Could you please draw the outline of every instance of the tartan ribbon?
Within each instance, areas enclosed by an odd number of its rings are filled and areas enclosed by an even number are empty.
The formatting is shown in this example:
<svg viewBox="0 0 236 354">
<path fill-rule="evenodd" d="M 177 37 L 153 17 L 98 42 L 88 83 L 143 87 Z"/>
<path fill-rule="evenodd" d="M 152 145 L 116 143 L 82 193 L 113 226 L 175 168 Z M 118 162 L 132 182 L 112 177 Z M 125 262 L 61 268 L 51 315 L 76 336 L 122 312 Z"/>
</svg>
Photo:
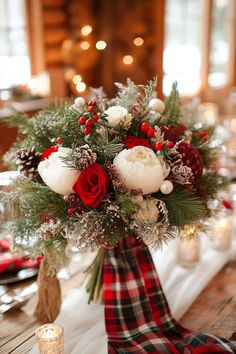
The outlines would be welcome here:
<svg viewBox="0 0 236 354">
<path fill-rule="evenodd" d="M 108 354 L 120 353 L 125 354 L 133 353 L 138 354 L 150 353 L 161 354 L 174 353 L 189 354 L 236 353 L 236 348 L 229 340 L 204 333 L 195 333 L 182 327 L 172 316 L 164 294 L 150 253 L 147 246 L 141 240 L 137 240 L 135 236 L 130 235 L 122 240 L 120 244 L 114 249 L 106 249 L 105 253 L 103 274 L 104 294 L 105 316 L 105 321 L 108 338 Z"/>
</svg>

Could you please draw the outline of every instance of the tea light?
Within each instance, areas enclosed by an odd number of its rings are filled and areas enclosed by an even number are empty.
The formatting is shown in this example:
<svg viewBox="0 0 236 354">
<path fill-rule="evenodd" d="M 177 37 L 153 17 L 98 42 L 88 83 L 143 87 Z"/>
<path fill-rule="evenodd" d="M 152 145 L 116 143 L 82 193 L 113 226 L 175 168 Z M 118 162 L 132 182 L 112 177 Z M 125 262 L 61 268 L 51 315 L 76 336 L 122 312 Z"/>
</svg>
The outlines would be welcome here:
<svg viewBox="0 0 236 354">
<path fill-rule="evenodd" d="M 187 226 L 181 231 L 178 244 L 178 256 L 177 254 L 179 264 L 184 267 L 193 267 L 199 262 L 200 256 L 200 242 L 199 238 L 197 234 L 197 230 L 194 226 L 190 225 L 192 226 Z"/>
<path fill-rule="evenodd" d="M 47 324 L 43 325 L 38 328 L 37 329 L 35 333 L 37 340 L 40 354 L 63 354 L 64 352 L 64 343 L 63 332 L 63 328 L 56 324 L 51 323 L 53 324 Z"/>
<path fill-rule="evenodd" d="M 201 122 L 206 124 L 209 125 L 215 125 L 218 119 L 218 108 L 217 104 L 213 103 L 207 102 L 205 103 L 201 103 L 198 108 L 199 118 Z"/>
<path fill-rule="evenodd" d="M 225 251 L 229 249 L 230 249 L 232 240 L 233 228 L 233 218 L 231 213 L 225 212 L 227 213 L 223 213 L 216 218 L 214 228 L 214 233 L 212 239 L 213 248 L 214 248 L 221 251 Z"/>
</svg>

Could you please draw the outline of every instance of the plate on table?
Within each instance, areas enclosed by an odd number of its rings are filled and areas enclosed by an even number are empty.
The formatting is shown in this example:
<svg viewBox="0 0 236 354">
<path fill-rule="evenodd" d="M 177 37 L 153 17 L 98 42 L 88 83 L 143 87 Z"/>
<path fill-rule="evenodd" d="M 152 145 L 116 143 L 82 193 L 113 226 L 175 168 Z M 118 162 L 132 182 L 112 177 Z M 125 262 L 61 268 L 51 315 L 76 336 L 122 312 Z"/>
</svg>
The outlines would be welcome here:
<svg viewBox="0 0 236 354">
<path fill-rule="evenodd" d="M 14 273 L 4 273 L 0 274 L 0 285 L 10 284 L 18 282 L 29 279 L 36 276 L 38 273 L 38 268 L 26 268 L 28 269 L 23 269 L 18 271 Z"/>
</svg>

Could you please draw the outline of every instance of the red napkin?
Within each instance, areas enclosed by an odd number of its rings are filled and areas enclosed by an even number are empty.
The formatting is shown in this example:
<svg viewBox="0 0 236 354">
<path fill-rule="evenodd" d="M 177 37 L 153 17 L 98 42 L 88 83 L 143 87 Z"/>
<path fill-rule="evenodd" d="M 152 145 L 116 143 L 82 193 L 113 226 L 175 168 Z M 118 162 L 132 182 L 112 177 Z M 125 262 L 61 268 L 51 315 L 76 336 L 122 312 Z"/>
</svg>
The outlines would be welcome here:
<svg viewBox="0 0 236 354">
<path fill-rule="evenodd" d="M 3 239 L 1 240 L 0 241 L 0 275 L 1 273 L 12 272 L 10 273 L 15 272 L 21 269 L 38 267 L 40 263 L 41 259 L 41 257 L 39 257 L 35 260 L 28 258 L 24 257 L 20 257 L 16 255 L 13 255 L 10 251 L 10 240 L 8 239 Z"/>
</svg>

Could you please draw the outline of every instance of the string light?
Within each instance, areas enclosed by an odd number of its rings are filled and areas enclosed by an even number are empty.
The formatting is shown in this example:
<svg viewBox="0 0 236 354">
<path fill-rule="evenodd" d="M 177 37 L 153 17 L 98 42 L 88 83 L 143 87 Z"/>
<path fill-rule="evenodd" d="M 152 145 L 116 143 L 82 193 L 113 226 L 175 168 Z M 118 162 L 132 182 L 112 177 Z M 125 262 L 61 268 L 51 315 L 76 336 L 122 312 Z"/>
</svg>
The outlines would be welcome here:
<svg viewBox="0 0 236 354">
<path fill-rule="evenodd" d="M 133 42 L 135 46 L 142 46 L 144 42 L 143 38 L 139 37 L 136 37 Z"/>
<path fill-rule="evenodd" d="M 125 55 L 123 58 L 123 62 L 125 65 L 129 65 L 133 63 L 133 57 L 130 55 Z"/>
<path fill-rule="evenodd" d="M 73 77 L 73 79 L 72 80 L 75 85 L 77 85 L 80 81 L 81 83 L 82 79 L 81 75 L 77 74 Z"/>
<path fill-rule="evenodd" d="M 81 34 L 84 36 L 88 36 L 90 33 L 91 35 L 92 29 L 93 28 L 89 25 L 86 25 L 82 27 L 81 30 Z"/>
<path fill-rule="evenodd" d="M 83 82 L 79 82 L 76 86 L 76 90 L 79 92 L 84 92 L 86 88 L 86 84 Z"/>
<path fill-rule="evenodd" d="M 105 41 L 101 40 L 97 42 L 96 43 L 96 48 L 99 50 L 104 50 L 105 49 L 107 45 Z"/>
<path fill-rule="evenodd" d="M 88 50 L 90 47 L 90 43 L 87 41 L 82 41 L 80 44 L 80 48 L 83 50 Z"/>
<path fill-rule="evenodd" d="M 65 77 L 66 81 L 70 81 L 73 80 L 73 79 L 75 75 L 75 70 L 73 68 L 69 68 L 67 69 L 66 69 L 65 73 Z"/>
</svg>

